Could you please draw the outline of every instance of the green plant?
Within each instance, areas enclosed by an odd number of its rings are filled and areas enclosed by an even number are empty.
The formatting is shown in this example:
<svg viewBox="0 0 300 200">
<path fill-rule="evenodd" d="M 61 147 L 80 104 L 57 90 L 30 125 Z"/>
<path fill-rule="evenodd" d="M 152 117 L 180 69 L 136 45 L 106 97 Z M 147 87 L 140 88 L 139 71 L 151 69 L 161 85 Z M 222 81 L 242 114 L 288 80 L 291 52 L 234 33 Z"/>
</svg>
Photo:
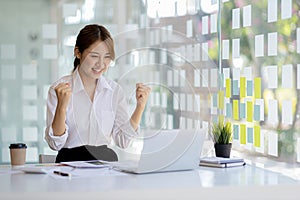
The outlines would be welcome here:
<svg viewBox="0 0 300 200">
<path fill-rule="evenodd" d="M 215 144 L 227 144 L 231 143 L 232 139 L 233 132 L 232 131 L 231 123 L 229 122 L 220 121 L 217 123 L 213 123 L 212 130 L 212 137 Z"/>
</svg>

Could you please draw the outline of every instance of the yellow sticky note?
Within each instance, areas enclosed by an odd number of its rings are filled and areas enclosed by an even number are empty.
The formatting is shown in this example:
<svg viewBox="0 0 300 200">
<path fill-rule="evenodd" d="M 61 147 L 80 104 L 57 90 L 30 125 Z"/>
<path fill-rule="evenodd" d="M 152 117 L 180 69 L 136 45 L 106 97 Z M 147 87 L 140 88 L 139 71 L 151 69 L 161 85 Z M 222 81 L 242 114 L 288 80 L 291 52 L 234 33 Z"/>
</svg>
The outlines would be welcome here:
<svg viewBox="0 0 300 200">
<path fill-rule="evenodd" d="M 260 147 L 260 126 L 255 125 L 254 128 L 254 146 L 256 147 Z"/>
<path fill-rule="evenodd" d="M 218 106 L 220 109 L 224 109 L 224 91 L 219 91 L 218 96 Z"/>
<path fill-rule="evenodd" d="M 251 101 L 247 101 L 247 109 L 246 107 L 247 111 L 247 121 L 249 122 L 253 122 L 253 103 Z"/>
<path fill-rule="evenodd" d="M 255 99 L 260 99 L 261 97 L 261 78 L 259 77 L 255 78 L 254 79 L 254 95 Z"/>
<path fill-rule="evenodd" d="M 246 97 L 246 78 L 244 77 L 240 77 L 240 97 L 242 98 Z"/>
<path fill-rule="evenodd" d="M 233 100 L 233 116 L 234 120 L 239 120 L 239 101 L 237 100 Z"/>
<path fill-rule="evenodd" d="M 244 124 L 240 124 L 240 144 L 246 144 L 246 125 Z"/>
<path fill-rule="evenodd" d="M 226 79 L 226 98 L 230 98 L 231 96 L 231 79 Z"/>
</svg>

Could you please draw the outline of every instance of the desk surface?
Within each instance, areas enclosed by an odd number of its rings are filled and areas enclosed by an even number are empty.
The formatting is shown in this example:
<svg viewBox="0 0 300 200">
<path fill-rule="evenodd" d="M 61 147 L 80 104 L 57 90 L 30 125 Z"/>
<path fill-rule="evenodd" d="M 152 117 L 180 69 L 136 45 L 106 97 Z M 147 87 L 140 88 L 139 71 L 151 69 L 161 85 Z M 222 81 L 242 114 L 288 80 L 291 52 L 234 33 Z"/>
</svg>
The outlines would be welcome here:
<svg viewBox="0 0 300 200">
<path fill-rule="evenodd" d="M 226 196 L 231 197 L 227 199 L 241 199 L 241 194 L 246 199 L 296 199 L 299 194 L 293 195 L 300 189 L 300 182 L 284 175 L 266 170 L 250 165 L 244 167 L 240 167 L 223 169 L 216 168 L 200 167 L 196 170 L 188 171 L 135 175 L 131 174 L 89 177 L 84 177 L 68 179 L 57 179 L 47 174 L 8 173 L 3 173 L 6 170 L 11 171 L 10 167 L 1 167 L 0 180 L 0 192 L 1 196 L 13 199 L 25 198 L 38 199 L 38 193 L 45 199 L 52 199 L 59 194 L 59 197 L 65 196 L 74 199 L 85 196 L 98 197 L 100 196 L 112 199 L 158 199 L 165 195 L 174 197 L 170 199 L 181 199 L 181 197 L 188 197 L 191 199 L 203 196 L 226 199 Z"/>
</svg>

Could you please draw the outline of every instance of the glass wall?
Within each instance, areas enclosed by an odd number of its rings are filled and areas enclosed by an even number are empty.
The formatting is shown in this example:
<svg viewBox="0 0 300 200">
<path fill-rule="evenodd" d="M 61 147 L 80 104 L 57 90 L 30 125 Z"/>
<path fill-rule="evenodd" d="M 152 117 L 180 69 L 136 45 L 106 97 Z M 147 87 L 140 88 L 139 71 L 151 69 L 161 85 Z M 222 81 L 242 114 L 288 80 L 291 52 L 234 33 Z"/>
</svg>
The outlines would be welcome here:
<svg viewBox="0 0 300 200">
<path fill-rule="evenodd" d="M 259 1 L 237 0 L 208 1 L 204 0 L 126 0 L 122 1 L 112 0 L 39 0 L 0 0 L 1 31 L 0 36 L 0 114 L 0 163 L 9 163 L 8 145 L 13 142 L 26 142 L 28 146 L 27 162 L 37 162 L 39 153 L 54 154 L 44 141 L 46 99 L 49 85 L 61 76 L 71 73 L 73 66 L 73 50 L 77 34 L 85 24 L 96 23 L 106 26 L 114 37 L 117 55 L 114 63 L 105 75 L 122 85 L 126 92 L 132 113 L 135 103 L 134 90 L 136 82 L 144 82 L 153 89 L 141 124 L 141 130 L 153 129 L 198 128 L 210 127 L 212 122 L 224 118 L 232 123 L 234 134 L 234 149 L 240 152 L 246 152 L 272 160 L 297 164 L 300 160 L 300 155 L 298 90 L 300 86 L 300 74 L 299 55 L 300 51 L 299 4 L 297 0 L 267 0 Z M 211 139 L 207 135 L 203 155 L 213 154 Z"/>
</svg>

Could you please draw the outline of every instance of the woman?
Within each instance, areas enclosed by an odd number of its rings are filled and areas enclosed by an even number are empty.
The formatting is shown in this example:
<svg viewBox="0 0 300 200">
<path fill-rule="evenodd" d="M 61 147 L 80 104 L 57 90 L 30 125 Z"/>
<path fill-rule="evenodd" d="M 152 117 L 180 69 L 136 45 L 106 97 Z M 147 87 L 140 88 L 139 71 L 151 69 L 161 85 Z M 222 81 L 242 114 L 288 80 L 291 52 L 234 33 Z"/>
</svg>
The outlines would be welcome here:
<svg viewBox="0 0 300 200">
<path fill-rule="evenodd" d="M 127 102 L 124 94 L 121 88 L 117 83 L 102 76 L 107 70 L 111 62 L 115 58 L 114 45 L 112 37 L 106 28 L 99 25 L 93 24 L 85 26 L 78 34 L 74 51 L 75 58 L 74 63 L 74 69 L 71 75 L 65 76 L 52 84 L 49 90 L 47 104 L 47 126 L 45 132 L 45 138 L 51 149 L 59 151 L 55 162 L 69 161 L 90 160 L 101 160 L 114 161 L 118 160 L 116 153 L 111 149 L 107 148 L 107 144 L 110 144 L 113 138 L 115 144 L 123 148 L 127 147 L 131 138 L 137 135 L 137 130 L 151 89 L 141 83 L 136 83 L 136 93 L 137 105 L 131 117 L 129 117 L 127 110 Z"/>
</svg>

